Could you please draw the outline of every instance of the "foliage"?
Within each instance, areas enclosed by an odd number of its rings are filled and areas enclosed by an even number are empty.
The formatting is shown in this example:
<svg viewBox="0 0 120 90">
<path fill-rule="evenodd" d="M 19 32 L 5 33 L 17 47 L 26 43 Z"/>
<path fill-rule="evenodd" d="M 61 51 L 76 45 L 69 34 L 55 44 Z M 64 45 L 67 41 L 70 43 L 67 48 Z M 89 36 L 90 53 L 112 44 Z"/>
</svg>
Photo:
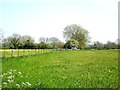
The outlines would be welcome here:
<svg viewBox="0 0 120 90">
<path fill-rule="evenodd" d="M 107 43 L 103 46 L 107 49 L 114 49 L 118 48 L 118 46 L 115 42 L 107 41 Z"/>
<path fill-rule="evenodd" d="M 43 54 L 36 55 L 32 56 L 21 57 L 11 58 L 3 58 L 2 63 L 2 72 L 3 74 L 9 71 L 10 69 L 15 70 L 18 72 L 16 73 L 21 72 L 22 77 L 21 79 L 21 76 L 15 76 L 14 80 L 14 84 L 12 84 L 8 84 L 12 87 L 17 87 L 15 84 L 17 84 L 21 85 L 22 82 L 28 82 L 30 83 L 32 88 L 117 88 L 118 82 L 118 51 L 116 50 L 72 50 L 74 51 L 68 50 L 64 50 L 66 51 L 59 51 Z M 3 77 L 3 82 L 7 82 L 8 81 L 4 78 Z M 36 87 L 36 84 L 40 84 L 38 85 Z M 25 77 L 28 76 L 28 78 Z"/>
<path fill-rule="evenodd" d="M 102 43 L 98 41 L 94 42 L 94 49 L 103 49 L 104 46 L 103 43 Z"/>
<path fill-rule="evenodd" d="M 24 35 L 22 36 L 18 34 L 14 34 L 10 36 L 4 39 L 3 39 L 2 43 L 3 47 L 10 48 L 18 49 L 19 48 L 29 49 L 34 47 L 34 40 L 31 36 L 27 35 Z"/>
<path fill-rule="evenodd" d="M 41 37 L 39 38 L 39 42 L 43 42 L 47 44 L 49 43 L 49 38 Z"/>
<path fill-rule="evenodd" d="M 50 49 L 59 48 L 63 48 L 64 44 L 64 43 L 59 40 L 58 38 L 54 37 L 46 38 L 42 37 L 41 36 L 39 40 L 40 42 L 39 43 L 35 43 L 34 41 L 34 37 L 33 39 L 32 37 L 28 35 L 24 35 L 22 36 L 18 34 L 15 34 L 11 35 L 12 36 L 6 38 L 2 40 L 2 44 L 3 48 L 18 49 L 18 48 L 21 49 L 35 49 L 33 48 L 42 49 Z"/>
<path fill-rule="evenodd" d="M 48 47 L 46 43 L 42 41 L 38 44 L 38 48 L 41 49 L 47 49 Z"/>
<path fill-rule="evenodd" d="M 64 36 L 67 40 L 72 39 L 74 39 L 78 41 L 79 43 L 79 48 L 85 48 L 86 46 L 86 44 L 89 40 L 88 31 L 80 26 L 75 24 L 71 24 L 73 25 L 69 25 L 65 27 L 63 32 Z"/>
<path fill-rule="evenodd" d="M 19 49 L 20 47 L 25 49 L 29 49 L 34 48 L 34 40 L 31 36 L 27 35 L 23 35 L 20 39 L 21 45 L 20 44 Z"/>
<path fill-rule="evenodd" d="M 7 41 L 8 44 L 9 42 L 10 48 L 18 48 L 20 44 L 20 37 L 22 37 L 18 34 L 14 34 L 10 36 L 9 36 L 6 41 Z"/>
<path fill-rule="evenodd" d="M 28 35 L 22 35 L 22 36 L 18 34 L 15 34 L 14 32 L 14 34 L 6 38 L 0 40 L 3 40 L 1 41 L 2 47 L 0 47 L 0 48 L 7 49 L 51 49 L 66 48 L 64 44 L 64 42 L 60 41 L 58 38 L 54 37 L 46 38 L 48 37 L 40 37 L 39 42 L 40 43 L 35 43 L 35 42 L 34 38 Z M 82 48 L 87 49 L 116 49 L 120 48 L 120 44 L 118 43 L 120 40 L 118 39 L 116 44 L 116 42 L 106 41 L 108 42 L 104 44 L 98 41 L 96 41 L 92 44 L 88 43 L 89 40 L 88 31 L 81 27 L 81 26 L 74 24 L 70 25 L 70 26 L 68 25 L 64 30 L 64 32 L 63 32 L 66 39 L 66 40 L 75 39 L 77 42 L 78 40 L 79 45 L 77 47 L 80 49 L 84 49 Z M 66 42 L 67 44 L 67 41 Z"/>
<path fill-rule="evenodd" d="M 39 40 L 41 44 L 41 42 L 44 43 L 45 46 L 43 47 L 51 49 L 58 48 L 63 48 L 64 45 L 65 44 L 58 39 L 59 38 L 53 37 L 48 38 L 42 37 L 41 36 Z"/>
<path fill-rule="evenodd" d="M 50 37 L 52 38 L 49 38 L 49 44 L 51 44 L 53 48 L 58 48 L 57 45 L 61 42 L 58 38 L 54 37 Z"/>
<path fill-rule="evenodd" d="M 64 47 L 68 49 L 78 48 L 79 43 L 77 43 L 79 42 L 73 39 L 71 39 L 69 40 L 65 43 Z"/>
</svg>

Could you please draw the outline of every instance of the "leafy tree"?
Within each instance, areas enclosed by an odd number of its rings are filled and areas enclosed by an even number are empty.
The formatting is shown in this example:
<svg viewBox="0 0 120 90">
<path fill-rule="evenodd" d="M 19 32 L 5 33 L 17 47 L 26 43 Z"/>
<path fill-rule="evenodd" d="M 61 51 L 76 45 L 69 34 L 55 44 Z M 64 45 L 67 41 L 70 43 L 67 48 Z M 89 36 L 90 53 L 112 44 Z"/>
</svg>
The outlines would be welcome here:
<svg viewBox="0 0 120 90">
<path fill-rule="evenodd" d="M 118 48 L 118 44 L 114 43 L 116 42 L 107 41 L 107 43 L 103 46 L 107 49 L 114 49 Z"/>
<path fill-rule="evenodd" d="M 47 49 L 47 47 L 48 47 L 46 43 L 41 41 L 38 45 L 38 48 L 43 49 Z"/>
<path fill-rule="evenodd" d="M 57 46 L 61 41 L 59 39 L 55 37 L 51 37 L 50 39 L 49 37 L 49 44 L 53 45 L 52 46 L 52 48 L 59 48 Z"/>
<path fill-rule="evenodd" d="M 103 43 L 102 43 L 98 41 L 94 42 L 94 49 L 103 49 L 104 46 Z"/>
<path fill-rule="evenodd" d="M 77 40 L 71 39 L 67 41 L 64 46 L 65 48 L 70 49 L 78 48 L 79 43 L 78 42 Z"/>
<path fill-rule="evenodd" d="M 74 39 L 78 41 L 79 43 L 79 48 L 85 48 L 86 47 L 86 43 L 88 43 L 90 38 L 88 35 L 88 31 L 82 27 L 78 25 L 74 24 L 70 24 L 72 25 L 67 25 L 64 29 L 63 34 L 66 39 L 67 40 Z"/>
<path fill-rule="evenodd" d="M 64 48 L 64 42 L 59 42 L 56 44 L 57 48 Z"/>
<path fill-rule="evenodd" d="M 27 35 L 23 35 L 20 39 L 21 46 L 20 44 L 21 48 L 27 48 L 25 49 L 34 48 L 34 40 L 31 36 Z"/>
</svg>

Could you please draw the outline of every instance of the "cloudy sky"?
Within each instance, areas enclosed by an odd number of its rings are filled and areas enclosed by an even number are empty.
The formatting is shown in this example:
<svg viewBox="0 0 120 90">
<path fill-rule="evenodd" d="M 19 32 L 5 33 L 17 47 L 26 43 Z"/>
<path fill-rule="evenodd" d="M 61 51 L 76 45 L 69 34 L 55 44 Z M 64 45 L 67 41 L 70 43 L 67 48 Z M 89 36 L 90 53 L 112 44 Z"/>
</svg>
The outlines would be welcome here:
<svg viewBox="0 0 120 90">
<path fill-rule="evenodd" d="M 63 35 L 63 31 L 66 26 L 72 24 L 76 24 L 80 25 L 89 31 L 89 34 L 91 38 L 92 42 L 95 41 L 99 41 L 104 43 L 109 40 L 111 41 L 115 41 L 118 37 L 118 1 L 120 0 L 1 0 L 0 3 L 0 27 L 4 32 L 4 36 L 6 37 L 12 35 L 13 33 L 17 33 L 23 35 L 28 35 L 32 36 L 35 40 L 37 43 L 39 39 L 39 37 L 56 37 L 63 41 L 64 41 Z"/>
</svg>

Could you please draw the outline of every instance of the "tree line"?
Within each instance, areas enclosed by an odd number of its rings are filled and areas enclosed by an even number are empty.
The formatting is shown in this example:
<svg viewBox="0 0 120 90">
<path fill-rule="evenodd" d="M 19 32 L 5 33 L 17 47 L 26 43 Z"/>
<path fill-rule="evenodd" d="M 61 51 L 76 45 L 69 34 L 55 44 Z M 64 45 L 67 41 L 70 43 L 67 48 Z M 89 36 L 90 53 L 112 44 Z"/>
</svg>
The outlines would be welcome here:
<svg viewBox="0 0 120 90">
<path fill-rule="evenodd" d="M 120 44 L 119 44 L 115 42 L 107 41 L 106 44 L 101 43 L 103 42 L 96 41 L 92 44 L 90 44 L 90 39 L 91 39 L 89 35 L 89 32 L 81 26 L 76 24 L 70 24 L 72 25 L 68 25 L 64 28 L 63 35 L 66 41 L 65 43 L 61 41 L 56 37 L 49 37 L 51 38 L 45 37 L 41 37 L 39 38 L 39 42 L 37 43 L 36 44 L 34 38 L 28 35 L 23 35 L 17 34 L 15 33 L 8 37 L 3 39 L 2 42 L 2 48 L 17 49 L 56 49 L 60 48 L 71 49 L 118 49 L 120 46 Z"/>
<path fill-rule="evenodd" d="M 34 38 L 28 35 L 24 35 L 22 36 L 18 34 L 14 34 L 8 37 L 3 39 L 2 44 L 2 48 L 18 49 L 36 49 L 34 48 L 39 49 L 51 49 L 58 48 L 62 48 L 64 43 L 59 40 L 58 38 L 54 37 L 49 38 L 41 37 L 40 36 L 39 43 L 35 43 L 35 42 Z"/>
</svg>

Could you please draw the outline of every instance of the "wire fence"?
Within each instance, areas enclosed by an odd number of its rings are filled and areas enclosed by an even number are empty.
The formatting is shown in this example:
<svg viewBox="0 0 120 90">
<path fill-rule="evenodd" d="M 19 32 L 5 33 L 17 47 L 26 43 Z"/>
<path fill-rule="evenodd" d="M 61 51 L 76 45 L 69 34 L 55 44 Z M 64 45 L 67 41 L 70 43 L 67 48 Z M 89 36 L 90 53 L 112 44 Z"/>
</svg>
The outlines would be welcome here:
<svg viewBox="0 0 120 90">
<path fill-rule="evenodd" d="M 31 55 L 40 54 L 47 53 L 53 51 L 53 49 L 3 49 L 0 51 L 1 53 L 0 57 L 4 57 L 2 58 L 7 57 L 13 57 L 26 56 Z"/>
</svg>

